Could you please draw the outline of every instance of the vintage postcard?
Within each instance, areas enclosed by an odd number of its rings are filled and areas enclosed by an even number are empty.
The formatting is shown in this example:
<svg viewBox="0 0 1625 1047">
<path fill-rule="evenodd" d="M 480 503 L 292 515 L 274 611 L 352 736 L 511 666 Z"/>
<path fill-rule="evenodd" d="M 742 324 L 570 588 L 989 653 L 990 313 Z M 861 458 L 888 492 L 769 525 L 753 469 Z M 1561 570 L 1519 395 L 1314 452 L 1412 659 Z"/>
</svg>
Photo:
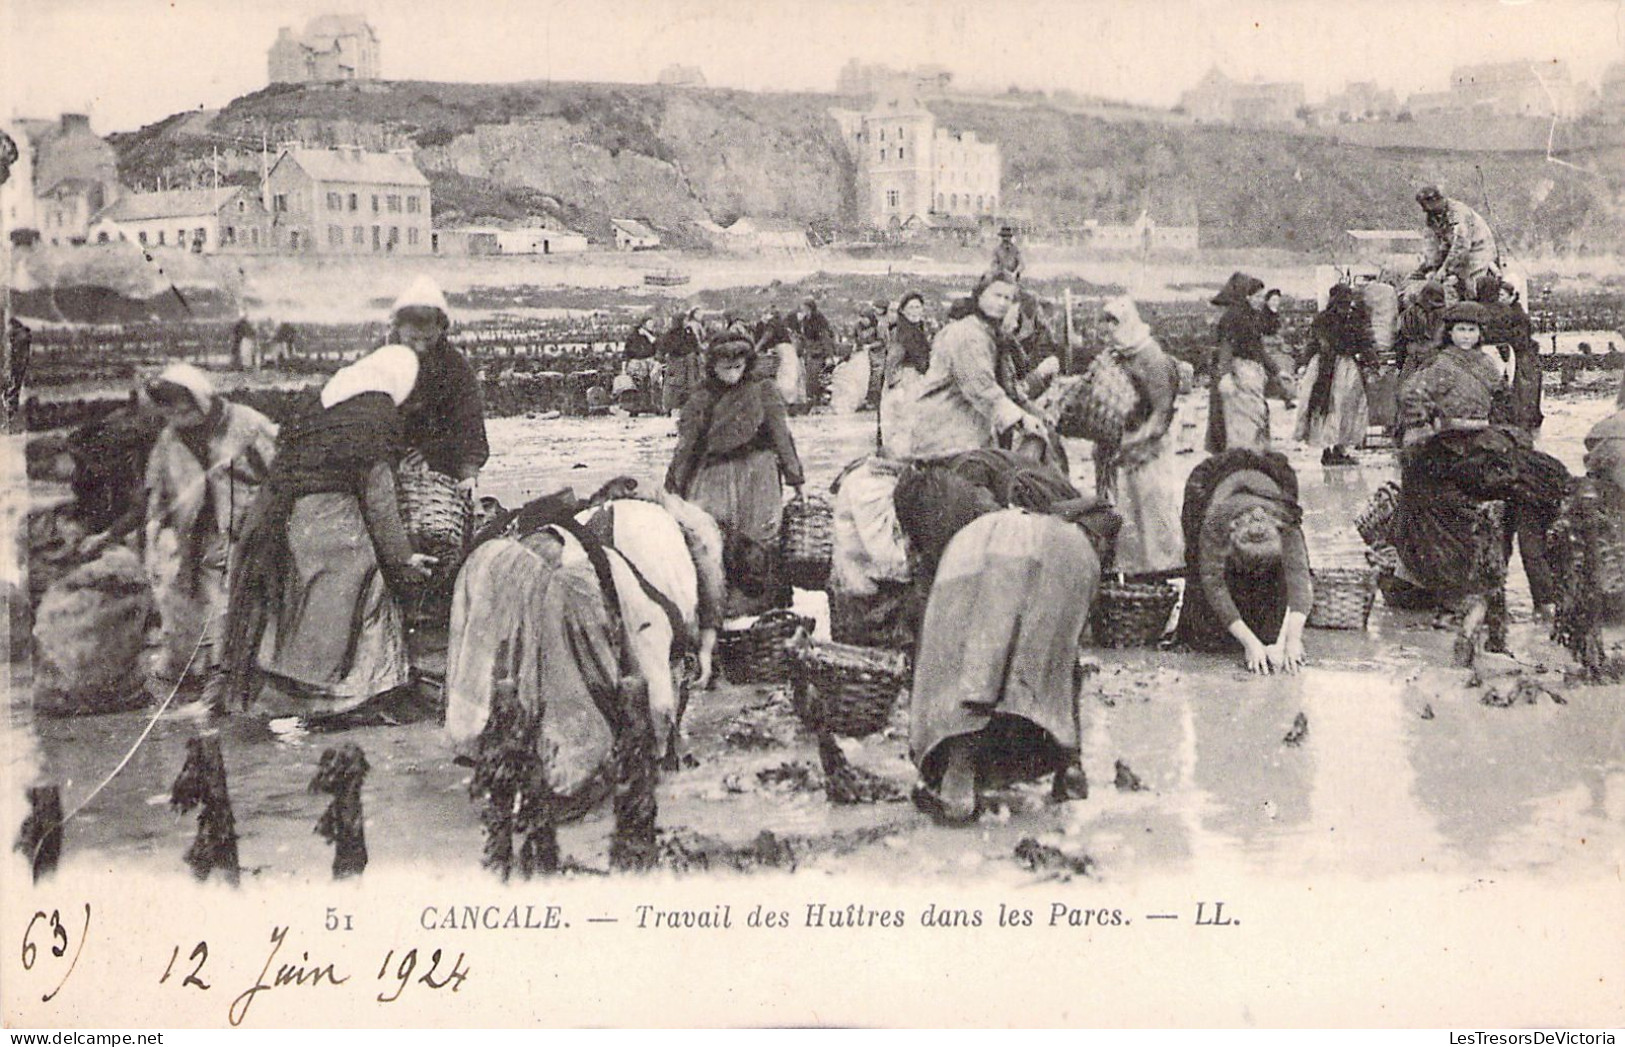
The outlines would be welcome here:
<svg viewBox="0 0 1625 1047">
<path fill-rule="evenodd" d="M 0 749 L 0 1012 L 8 1029 L 638 1026 L 1518 1027 L 1573 1032 L 1625 1025 L 1625 269 L 1625 19 L 1612 0 L 1006 0 L 464 0 L 12 0 L 4 6 L 4 586 L 10 637 Z"/>
</svg>

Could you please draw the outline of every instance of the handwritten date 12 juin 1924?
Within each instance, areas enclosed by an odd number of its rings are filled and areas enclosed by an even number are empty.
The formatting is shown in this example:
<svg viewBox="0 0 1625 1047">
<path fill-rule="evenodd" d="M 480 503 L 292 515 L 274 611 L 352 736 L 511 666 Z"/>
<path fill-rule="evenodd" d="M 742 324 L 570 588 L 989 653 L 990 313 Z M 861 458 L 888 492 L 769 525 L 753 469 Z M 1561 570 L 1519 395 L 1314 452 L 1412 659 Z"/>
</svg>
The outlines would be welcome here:
<svg viewBox="0 0 1625 1047">
<path fill-rule="evenodd" d="M 84 951 L 92 921 L 92 907 L 86 903 L 82 924 L 58 910 L 35 912 L 22 937 L 20 958 L 24 972 L 36 971 L 51 984 L 40 1000 L 48 1003 L 62 991 Z M 309 950 L 301 950 L 296 962 L 291 962 L 293 949 L 283 952 L 290 928 L 277 925 L 269 935 L 269 951 L 253 983 L 230 1000 L 227 1017 L 233 1027 L 243 1024 L 258 996 L 282 990 L 335 989 L 351 983 L 353 974 L 343 971 L 337 963 L 312 960 Z M 424 955 L 416 948 L 387 950 L 373 978 L 377 1003 L 393 1004 L 414 985 L 426 988 L 413 991 L 458 992 L 471 972 L 463 952 L 458 952 L 453 960 L 439 947 Z M 175 945 L 157 982 L 184 991 L 212 992 L 221 982 L 211 969 L 208 942 L 199 940 L 191 948 Z"/>
</svg>

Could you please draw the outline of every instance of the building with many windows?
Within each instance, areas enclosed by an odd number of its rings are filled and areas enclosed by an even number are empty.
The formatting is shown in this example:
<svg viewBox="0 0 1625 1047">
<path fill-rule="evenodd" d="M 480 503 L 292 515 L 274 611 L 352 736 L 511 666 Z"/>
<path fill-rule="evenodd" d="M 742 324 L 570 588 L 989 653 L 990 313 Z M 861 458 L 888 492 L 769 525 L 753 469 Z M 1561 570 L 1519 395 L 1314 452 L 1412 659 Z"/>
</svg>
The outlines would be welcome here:
<svg viewBox="0 0 1625 1047">
<path fill-rule="evenodd" d="M 94 243 L 125 241 L 148 247 L 176 247 L 196 253 L 267 251 L 271 245 L 269 214 L 255 191 L 241 186 L 128 194 L 100 212 L 90 224 L 88 241 Z"/>
<path fill-rule="evenodd" d="M 934 115 L 910 94 L 884 99 L 867 112 L 833 111 L 849 151 L 856 161 L 859 198 L 869 222 L 879 228 L 900 228 L 915 216 L 994 217 L 1000 210 L 1002 163 L 998 144 L 979 141 L 972 132 L 957 132 L 938 127 Z"/>
<path fill-rule="evenodd" d="M 378 253 L 427 254 L 432 251 L 430 186 L 406 149 L 388 153 L 368 153 L 355 146 L 324 149 L 293 147 L 284 150 L 266 176 L 264 190 L 274 248 L 281 252 L 337 255 Z"/>
<path fill-rule="evenodd" d="M 1305 106 L 1304 84 L 1297 82 L 1234 81 L 1216 68 L 1212 68 L 1196 85 L 1181 96 L 1180 107 L 1196 122 L 1262 126 L 1288 124 L 1299 119 L 1299 113 Z"/>
</svg>

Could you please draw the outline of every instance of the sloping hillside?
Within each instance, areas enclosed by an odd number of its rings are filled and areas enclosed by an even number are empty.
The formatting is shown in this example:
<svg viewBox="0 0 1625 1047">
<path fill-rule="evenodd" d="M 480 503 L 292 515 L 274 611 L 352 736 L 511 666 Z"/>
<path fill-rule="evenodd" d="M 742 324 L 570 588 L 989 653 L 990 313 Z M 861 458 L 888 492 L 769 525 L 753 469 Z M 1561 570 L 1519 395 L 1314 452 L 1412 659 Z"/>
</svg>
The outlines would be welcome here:
<svg viewBox="0 0 1625 1047">
<path fill-rule="evenodd" d="M 828 109 L 842 101 L 830 96 L 601 84 L 454 84 L 397 82 L 338 86 L 279 85 L 239 99 L 208 120 L 173 118 L 114 139 L 123 179 L 134 186 L 202 178 L 218 163 L 228 182 L 251 181 L 260 170 L 262 142 L 358 143 L 375 149 L 411 145 L 434 188 L 434 212 L 443 220 L 544 215 L 606 238 L 610 216 L 641 216 L 679 233 L 701 219 L 725 223 L 744 213 L 848 228 L 856 222 L 854 168 Z M 1164 224 L 1199 219 L 1207 246 L 1321 250 L 1339 245 L 1348 227 L 1414 227 L 1419 216 L 1410 194 L 1423 181 L 1438 181 L 1490 213 L 1505 238 L 1518 249 L 1604 250 L 1625 247 L 1625 149 L 1574 155 L 1557 164 L 1540 155 L 1376 149 L 1274 132 L 1107 120 L 1045 106 L 957 100 L 930 103 L 943 125 L 1001 143 L 1005 164 L 1005 201 L 1038 223 L 1130 220 L 1146 207 Z"/>
</svg>

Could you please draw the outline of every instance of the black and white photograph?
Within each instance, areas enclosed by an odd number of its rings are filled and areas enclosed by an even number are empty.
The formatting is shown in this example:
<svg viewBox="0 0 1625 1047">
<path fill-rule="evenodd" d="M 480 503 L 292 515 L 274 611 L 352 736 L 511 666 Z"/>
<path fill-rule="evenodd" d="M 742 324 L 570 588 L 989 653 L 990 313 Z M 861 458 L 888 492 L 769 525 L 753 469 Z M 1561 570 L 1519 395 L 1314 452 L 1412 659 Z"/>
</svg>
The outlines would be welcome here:
<svg viewBox="0 0 1625 1047">
<path fill-rule="evenodd" d="M 0 1022 L 10 1029 L 1059 1026 L 1093 1028 L 1619 1029 L 1625 1020 L 1625 6 L 1615 0 L 258 0 L 10 0 L 0 7 L 0 202 L 7 337 L 0 376 L 0 579 L 10 628 L 0 749 Z"/>
</svg>

